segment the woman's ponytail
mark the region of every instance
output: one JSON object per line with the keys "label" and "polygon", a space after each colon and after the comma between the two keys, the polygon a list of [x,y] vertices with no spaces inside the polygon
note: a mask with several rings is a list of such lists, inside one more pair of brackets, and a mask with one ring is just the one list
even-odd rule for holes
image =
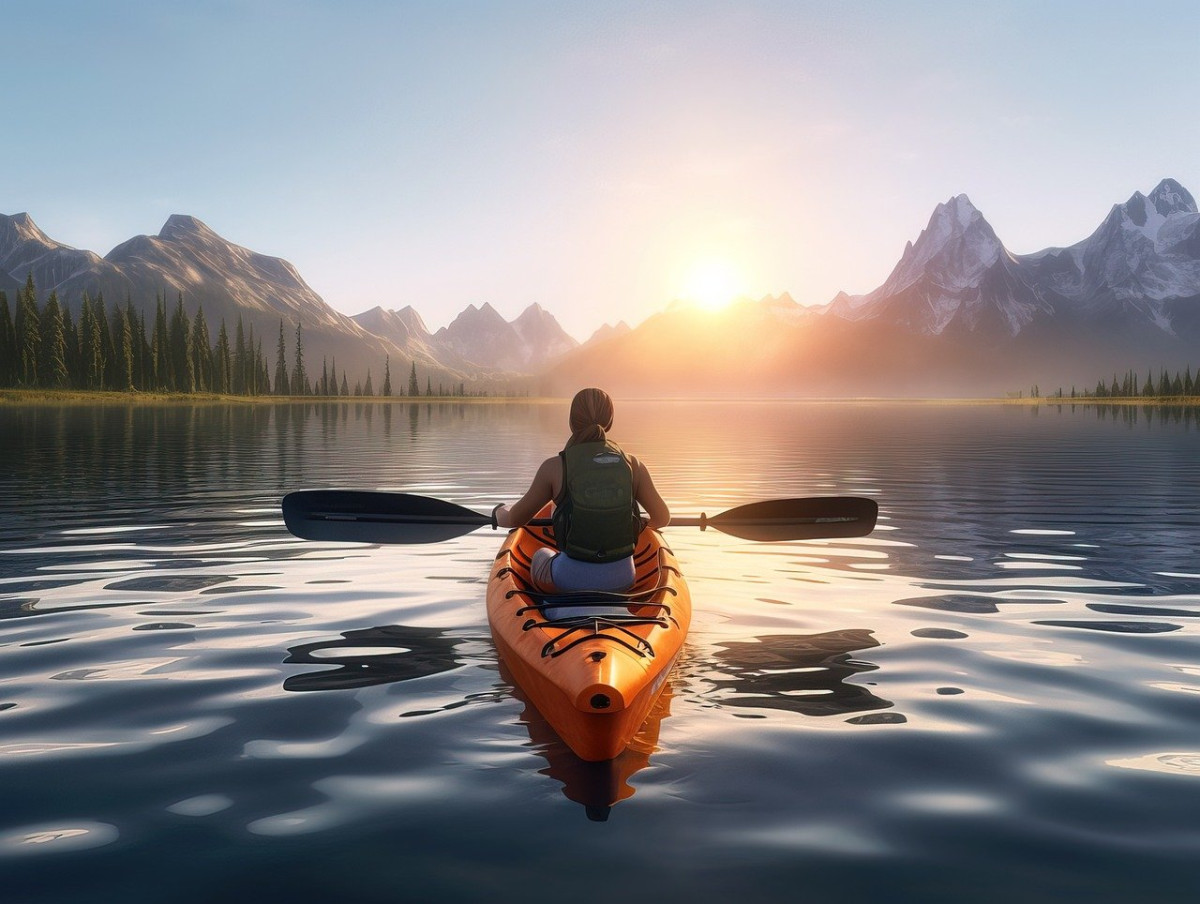
{"label": "woman's ponytail", "polygon": [[566,445],[568,447],[581,443],[604,442],[613,423],[614,409],[611,397],[602,390],[595,388],[587,388],[578,392],[572,402],[569,421],[572,434]]}

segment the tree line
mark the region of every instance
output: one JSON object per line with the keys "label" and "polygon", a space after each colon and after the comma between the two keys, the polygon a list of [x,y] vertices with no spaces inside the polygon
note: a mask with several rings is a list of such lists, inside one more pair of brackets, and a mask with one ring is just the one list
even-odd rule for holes
{"label": "tree line", "polygon": [[[1067,394],[1061,387],[1048,398],[1172,399],[1200,396],[1200,369],[1194,377],[1189,364],[1181,374],[1177,369],[1172,377],[1165,368],[1161,368],[1156,379],[1152,368],[1148,370],[1145,379],[1139,379],[1139,373],[1131,369],[1121,376],[1114,373],[1111,382],[1101,377],[1093,390],[1077,391],[1073,386]],[[1031,398],[1042,398],[1040,389],[1035,383],[1031,388]]]}
{"label": "tree line", "polygon": [[[232,340],[223,318],[214,338],[201,307],[192,318],[185,311],[181,292],[169,316],[165,294],[156,293],[155,314],[152,323],[127,298],[124,305],[107,306],[101,292],[93,299],[84,291],[77,323],[53,290],[40,308],[32,273],[16,298],[15,313],[10,307],[7,293],[0,289],[0,387],[244,395],[309,396],[434,396],[434,388],[429,375],[422,394],[414,361],[409,376],[407,390],[393,393],[389,358],[385,357],[382,386],[376,392],[369,369],[365,384],[357,381],[352,391],[344,368],[339,376],[335,361],[322,360],[321,375],[310,375],[305,363],[301,324],[296,323],[294,353],[287,355],[284,323],[281,318],[273,370],[267,365],[262,338],[239,316]],[[465,384],[460,383],[449,392],[439,383],[436,395],[466,396]]]}

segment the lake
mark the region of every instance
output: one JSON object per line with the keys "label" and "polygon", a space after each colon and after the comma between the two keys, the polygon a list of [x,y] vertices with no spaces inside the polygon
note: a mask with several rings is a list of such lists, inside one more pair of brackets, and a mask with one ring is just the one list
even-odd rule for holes
{"label": "lake", "polygon": [[285,531],[278,507],[282,493],[301,488],[379,488],[433,495],[482,510],[521,494],[538,463],[566,439],[566,403],[394,403],[0,406],[0,896],[6,902],[284,900],[428,901],[607,900],[616,894],[679,901],[1193,902],[1200,891],[1200,429],[1196,409],[874,403],[619,403],[613,437],[647,462],[675,514],[714,513],[744,502],[783,496],[868,495],[880,502],[880,527],[865,539],[758,544],[699,529],[667,529],[696,603],[691,637],[662,702],[631,749],[608,767],[577,761],[514,689],[497,660],[484,613],[485,579],[502,535],[487,529],[443,544],[386,547],[298,541]]}

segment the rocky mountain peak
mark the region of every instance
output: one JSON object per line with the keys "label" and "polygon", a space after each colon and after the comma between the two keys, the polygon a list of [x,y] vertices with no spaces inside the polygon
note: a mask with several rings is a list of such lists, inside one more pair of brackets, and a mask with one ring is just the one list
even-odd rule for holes
{"label": "rocky mountain peak", "polygon": [[159,233],[158,238],[169,241],[176,241],[191,238],[201,238],[207,240],[219,239],[218,235],[200,220],[190,215],[174,214],[169,217]]}
{"label": "rocky mountain peak", "polygon": [[1198,213],[1196,202],[1192,195],[1179,183],[1175,179],[1166,178],[1161,181],[1150,194],[1147,199],[1157,212],[1165,217],[1177,213]]}
{"label": "rocky mountain peak", "polygon": [[441,329],[439,333],[448,332],[452,334],[467,330],[493,327],[499,324],[508,324],[490,303],[486,302],[478,307],[472,303],[459,313],[449,326]]}
{"label": "rocky mountain peak", "polygon": [[405,307],[393,312],[402,323],[411,331],[423,338],[429,338],[429,331],[422,317],[412,305],[406,305]]}
{"label": "rocky mountain peak", "polygon": [[1163,179],[1148,196],[1136,190],[1126,202],[1114,205],[1105,221],[1085,243],[1091,255],[1109,255],[1117,245],[1126,248],[1156,243],[1165,224],[1197,213],[1197,205],[1192,195],[1174,179]]}
{"label": "rocky mountain peak", "polygon": [[976,284],[985,272],[995,265],[1005,249],[988,222],[964,193],[936,206],[927,226],[915,242],[908,244],[900,261],[885,285],[887,292],[894,293],[900,291],[921,279],[928,273],[937,271],[939,283],[948,289],[959,289]]}
{"label": "rocky mountain peak", "polygon": [[49,238],[36,224],[27,213],[22,212],[11,216],[0,215],[0,262],[4,261],[18,246],[31,242],[49,249],[63,247]]}

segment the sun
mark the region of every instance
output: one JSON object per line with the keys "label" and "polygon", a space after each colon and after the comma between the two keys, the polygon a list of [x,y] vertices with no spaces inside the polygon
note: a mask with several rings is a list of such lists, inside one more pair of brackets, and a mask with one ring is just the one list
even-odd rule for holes
{"label": "sun", "polygon": [[738,270],[728,260],[713,258],[696,262],[688,272],[683,283],[682,294],[684,299],[705,310],[715,311],[725,307],[734,301],[740,294],[742,283]]}

